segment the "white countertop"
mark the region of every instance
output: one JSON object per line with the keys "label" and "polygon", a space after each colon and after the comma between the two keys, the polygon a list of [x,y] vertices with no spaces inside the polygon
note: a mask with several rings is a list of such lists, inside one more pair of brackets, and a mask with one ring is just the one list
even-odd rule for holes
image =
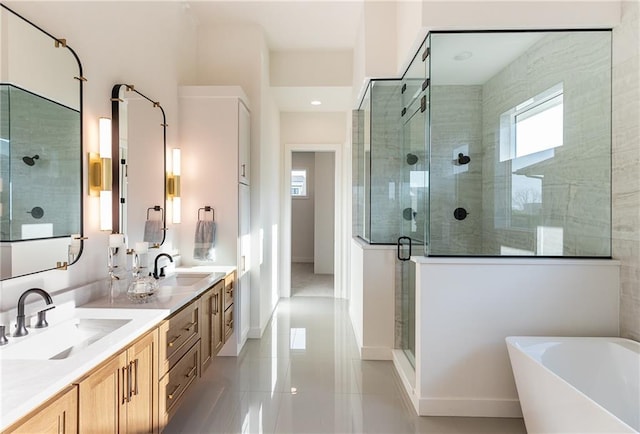
{"label": "white countertop", "polygon": [[21,338],[9,337],[10,342],[7,346],[0,348],[0,430],[4,430],[24,416],[41,405],[91,370],[157,325],[164,319],[197,297],[227,274],[235,270],[234,266],[203,266],[190,268],[176,268],[177,273],[212,273],[190,286],[162,286],[158,292],[157,296],[148,303],[141,304],[131,303],[124,294],[112,302],[107,298],[99,299],[72,310],[72,318],[109,319],[130,319],[130,321],[89,346],[77,354],[62,360],[19,359],[3,357],[2,350],[51,329],[57,325],[50,322],[49,327],[44,329],[29,329],[29,335]]}

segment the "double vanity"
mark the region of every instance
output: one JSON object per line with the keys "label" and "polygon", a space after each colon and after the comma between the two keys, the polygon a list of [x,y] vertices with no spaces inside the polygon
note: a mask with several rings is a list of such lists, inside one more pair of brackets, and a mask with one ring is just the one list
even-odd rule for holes
{"label": "double vanity", "polygon": [[173,274],[159,280],[160,288],[152,299],[143,304],[132,303],[124,294],[114,298],[106,296],[72,309],[50,321],[46,328],[28,328],[28,335],[18,338],[9,336],[9,344],[0,347],[0,372],[2,385],[0,411],[0,426],[3,433],[46,432],[53,426],[57,432],[160,432],[179,406],[184,393],[193,385],[233,334],[233,309],[236,278],[235,267],[203,266],[191,268],[177,268]]}

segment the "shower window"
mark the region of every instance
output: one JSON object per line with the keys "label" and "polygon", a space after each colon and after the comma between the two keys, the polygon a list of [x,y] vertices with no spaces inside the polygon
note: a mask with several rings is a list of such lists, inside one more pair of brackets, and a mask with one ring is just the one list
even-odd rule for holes
{"label": "shower window", "polygon": [[563,84],[559,83],[551,88],[527,100],[501,115],[501,161],[521,157],[562,146],[563,142],[563,107]]}

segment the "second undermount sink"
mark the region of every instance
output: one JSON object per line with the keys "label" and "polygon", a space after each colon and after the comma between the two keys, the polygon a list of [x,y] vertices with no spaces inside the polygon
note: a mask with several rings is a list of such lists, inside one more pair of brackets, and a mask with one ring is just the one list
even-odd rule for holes
{"label": "second undermount sink", "polygon": [[190,273],[186,272],[184,273],[180,272],[160,280],[159,282],[160,286],[191,286],[210,276],[210,273]]}
{"label": "second undermount sink", "polygon": [[0,349],[0,359],[26,360],[57,360],[66,359],[75,355],[131,321],[131,319],[119,318],[74,318],[37,332],[30,330],[31,335],[21,338],[21,341]]}

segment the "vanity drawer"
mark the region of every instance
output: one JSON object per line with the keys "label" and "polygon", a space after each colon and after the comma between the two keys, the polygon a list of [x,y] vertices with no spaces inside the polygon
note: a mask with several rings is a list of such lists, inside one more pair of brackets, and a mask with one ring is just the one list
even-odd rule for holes
{"label": "vanity drawer", "polygon": [[234,272],[226,276],[224,280],[225,284],[224,297],[224,308],[225,310],[234,303],[234,295],[236,287],[236,275],[235,270]]}
{"label": "vanity drawer", "polygon": [[231,334],[232,334],[233,330],[234,321],[233,314],[234,307],[235,306],[231,305],[226,310],[224,314],[224,329],[225,343]]}
{"label": "vanity drawer", "polygon": [[199,377],[200,361],[200,345],[196,342],[169,371],[159,382],[159,402],[161,426],[165,426],[178,407],[185,392],[194,381]]}
{"label": "vanity drawer", "polygon": [[159,376],[161,377],[172,368],[200,337],[199,310],[199,301],[195,301],[160,324],[159,329],[160,340],[159,347]]}

